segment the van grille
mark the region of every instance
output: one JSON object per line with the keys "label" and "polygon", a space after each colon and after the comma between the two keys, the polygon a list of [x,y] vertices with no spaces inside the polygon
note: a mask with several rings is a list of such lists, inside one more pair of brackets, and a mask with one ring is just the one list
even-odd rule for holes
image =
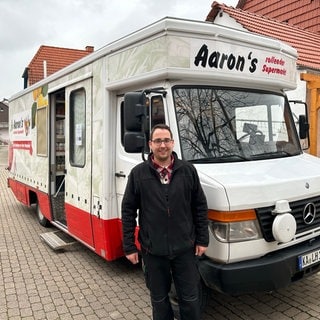
{"label": "van grille", "polygon": [[[296,221],[297,225],[297,229],[296,234],[300,234],[300,233],[314,229],[320,227],[320,197],[312,197],[314,198],[305,199],[297,201],[291,202],[289,204],[292,211],[291,213],[294,217]],[[272,224],[276,216],[272,215],[272,211],[276,206],[270,206],[256,209],[257,216],[259,221],[262,233],[266,241],[270,242],[275,240],[272,234]],[[313,203],[316,208],[316,215],[314,221],[310,224],[306,224],[303,220],[303,213],[305,206],[309,203]]]}

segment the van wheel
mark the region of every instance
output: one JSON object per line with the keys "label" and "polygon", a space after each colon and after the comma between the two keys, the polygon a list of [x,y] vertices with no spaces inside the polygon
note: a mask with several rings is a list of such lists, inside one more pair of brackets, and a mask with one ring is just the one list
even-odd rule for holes
{"label": "van wheel", "polygon": [[[208,287],[206,287],[202,280],[200,280],[199,287],[199,293],[200,305],[201,313],[204,312],[208,302],[208,299],[210,291]],[[169,296],[170,302],[173,310],[175,319],[176,319],[180,320],[179,307],[179,303],[178,298],[175,287],[173,282],[172,281],[171,291],[170,289]]]}
{"label": "van wheel", "polygon": [[37,201],[36,208],[36,212],[38,220],[40,224],[41,225],[45,227],[49,227],[51,226],[50,222],[43,214],[40,208],[40,206],[38,202]]}

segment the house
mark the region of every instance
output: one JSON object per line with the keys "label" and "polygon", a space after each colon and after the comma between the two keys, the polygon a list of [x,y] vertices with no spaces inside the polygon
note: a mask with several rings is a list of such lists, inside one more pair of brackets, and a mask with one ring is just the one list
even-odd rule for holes
{"label": "house", "polygon": [[[320,131],[318,127],[318,112],[320,108],[320,56],[319,51],[320,33],[308,31],[300,28],[287,22],[283,22],[266,17],[259,14],[243,10],[239,7],[247,7],[250,3],[254,3],[260,8],[266,5],[266,1],[286,3],[290,9],[289,3],[300,2],[295,0],[278,1],[274,0],[247,0],[240,0],[236,8],[227,6],[214,1],[211,10],[208,15],[206,21],[255,33],[275,38],[287,43],[295,48],[298,52],[297,70],[299,77],[297,84],[297,90],[286,93],[291,100],[302,100],[307,102],[309,106],[310,136],[310,153],[316,155],[320,156],[320,138],[318,143],[317,138]],[[317,9],[320,15],[320,8]],[[249,10],[253,10],[251,6]],[[302,3],[308,0],[303,0]]]}
{"label": "house", "polygon": [[262,0],[240,0],[237,5],[237,8],[259,15],[292,25],[304,30],[316,33],[320,33],[320,11],[319,0]]}
{"label": "house", "polygon": [[7,144],[8,142],[8,131],[9,123],[8,116],[9,118],[8,112],[9,114],[8,100],[4,99],[0,103],[0,145]]}
{"label": "house", "polygon": [[48,76],[67,66],[76,61],[86,56],[94,51],[94,47],[88,46],[83,50],[64,48],[49,46],[41,45],[37,52],[25,70],[22,76],[24,79],[24,88],[30,86]]}
{"label": "house", "polygon": [[[94,51],[94,46],[86,46],[85,50],[82,50],[41,45],[37,52],[25,70],[22,76],[24,80],[24,89],[34,84],[48,76],[54,73],[80,59],[88,55]],[[7,143],[8,139],[8,106],[5,102],[0,102],[0,143]]]}

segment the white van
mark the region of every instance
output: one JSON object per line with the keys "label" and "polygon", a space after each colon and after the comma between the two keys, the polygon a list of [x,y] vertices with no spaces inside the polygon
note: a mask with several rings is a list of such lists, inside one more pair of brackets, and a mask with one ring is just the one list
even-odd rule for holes
{"label": "white van", "polygon": [[276,40],[207,23],[170,18],[164,19],[110,44],[15,95],[10,99],[10,154],[8,183],[18,200],[27,205],[36,204],[40,223],[45,226],[52,223],[60,232],[45,233],[42,237],[57,247],[63,246],[62,233],[70,235],[107,260],[112,260],[123,256],[121,226],[121,203],[128,176],[132,167],[144,159],[148,152],[147,145],[150,128],[156,123],[167,123],[173,131],[176,151],[179,157],[193,163],[197,169],[208,200],[210,243],[205,257],[199,261],[199,269],[205,286],[230,294],[277,289],[318,271],[320,263],[320,160],[302,152],[296,127],[298,123],[301,138],[307,137],[308,125],[305,115],[296,116],[300,121],[295,121],[284,91],[296,87],[296,51],[291,47]]}

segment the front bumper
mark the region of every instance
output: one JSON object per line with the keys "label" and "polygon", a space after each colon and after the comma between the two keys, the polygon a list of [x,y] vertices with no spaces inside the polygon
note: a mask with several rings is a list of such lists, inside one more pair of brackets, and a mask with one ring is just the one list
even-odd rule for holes
{"label": "front bumper", "polygon": [[223,293],[232,294],[237,294],[250,293],[260,291],[273,291],[287,286],[296,281],[314,273],[320,271],[320,262],[311,265],[299,271],[298,256],[304,255],[315,250],[320,249],[320,237],[317,237],[292,247],[273,252],[261,258],[229,264],[220,264],[207,258],[199,260],[199,271],[204,282],[208,287]]}

